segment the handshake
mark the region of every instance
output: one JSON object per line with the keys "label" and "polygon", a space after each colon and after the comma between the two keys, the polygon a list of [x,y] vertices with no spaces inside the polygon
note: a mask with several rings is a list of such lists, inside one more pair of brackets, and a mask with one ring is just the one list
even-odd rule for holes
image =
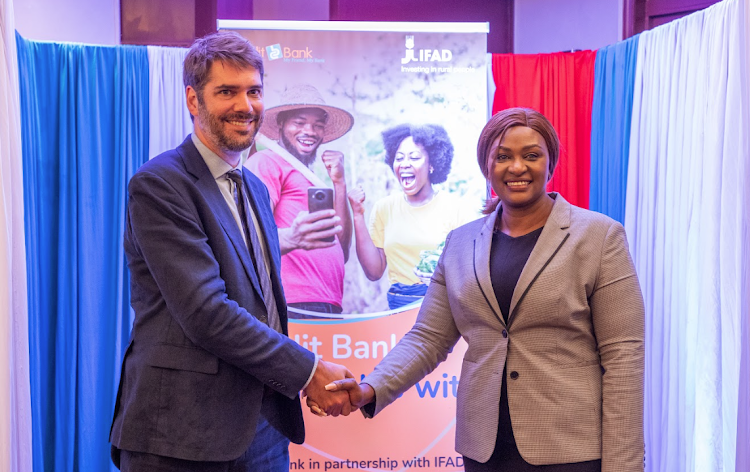
{"label": "handshake", "polygon": [[318,416],[337,416],[342,415],[346,416],[375,400],[375,391],[369,384],[359,384],[348,369],[341,365],[321,360],[318,363],[317,368],[311,380],[303,392],[306,397],[306,402],[312,413]]}

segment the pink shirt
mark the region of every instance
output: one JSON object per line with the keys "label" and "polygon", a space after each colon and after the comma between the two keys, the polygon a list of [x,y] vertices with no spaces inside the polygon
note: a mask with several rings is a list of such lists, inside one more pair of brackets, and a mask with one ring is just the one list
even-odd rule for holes
{"label": "pink shirt", "polygon": [[[343,251],[339,243],[329,248],[310,250],[297,249],[281,256],[281,277],[287,303],[316,302],[327,302],[341,307],[343,294],[344,266],[345,262]],[[276,224],[280,228],[289,228],[299,212],[308,210],[307,197],[307,189],[313,186],[311,182],[279,155],[267,149],[249,156],[245,166],[264,182],[269,191]]]}

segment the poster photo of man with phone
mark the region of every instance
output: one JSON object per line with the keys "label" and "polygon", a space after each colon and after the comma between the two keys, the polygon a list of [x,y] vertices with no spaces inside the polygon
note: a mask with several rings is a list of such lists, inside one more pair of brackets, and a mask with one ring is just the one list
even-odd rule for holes
{"label": "poster photo of man with phone", "polygon": [[[320,315],[308,313],[341,314],[344,286],[345,264],[349,257],[352,237],[352,224],[348,203],[343,152],[327,149],[319,153],[320,146],[340,138],[350,131],[354,123],[353,115],[343,109],[326,104],[318,90],[310,85],[294,85],[288,87],[282,96],[280,105],[267,108],[258,141],[265,148],[249,157],[244,165],[265,183],[268,189],[278,231],[281,253],[281,277],[289,309],[289,317],[293,319],[320,319]],[[319,160],[324,166],[331,183],[327,184],[310,169]]]}

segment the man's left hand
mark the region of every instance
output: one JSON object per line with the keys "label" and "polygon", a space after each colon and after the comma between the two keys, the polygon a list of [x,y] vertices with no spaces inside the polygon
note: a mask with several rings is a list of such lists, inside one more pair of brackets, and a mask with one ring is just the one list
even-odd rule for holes
{"label": "man's left hand", "polygon": [[344,155],[339,151],[327,150],[323,152],[321,159],[331,179],[334,184],[344,182],[345,177],[344,162]]}

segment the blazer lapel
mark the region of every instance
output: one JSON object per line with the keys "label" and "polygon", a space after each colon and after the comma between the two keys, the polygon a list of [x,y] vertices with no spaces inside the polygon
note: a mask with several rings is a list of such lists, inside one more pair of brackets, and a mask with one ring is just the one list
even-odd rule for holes
{"label": "blazer lapel", "polygon": [[480,289],[490,308],[501,323],[505,326],[505,322],[500,314],[501,313],[491,280],[489,261],[493,235],[493,231],[500,206],[498,205],[496,211],[486,217],[485,223],[481,228],[474,241],[474,259],[473,263],[474,273]]}
{"label": "blazer lapel", "polygon": [[530,287],[556,254],[569,236],[570,216],[571,205],[560,195],[555,193],[555,202],[551,213],[534,248],[531,253],[528,260],[523,269],[515,288],[511,302],[508,326],[512,323],[517,307],[523,300]]}
{"label": "blazer lapel", "polygon": [[213,176],[210,172],[203,159],[193,143],[189,135],[178,149],[186,168],[196,179],[195,185],[204,197],[212,212],[219,221],[235,249],[248,277],[257,293],[262,298],[262,290],[248,250],[237,224]]}

